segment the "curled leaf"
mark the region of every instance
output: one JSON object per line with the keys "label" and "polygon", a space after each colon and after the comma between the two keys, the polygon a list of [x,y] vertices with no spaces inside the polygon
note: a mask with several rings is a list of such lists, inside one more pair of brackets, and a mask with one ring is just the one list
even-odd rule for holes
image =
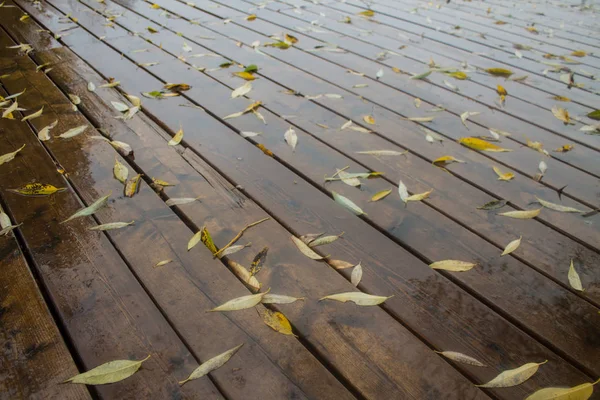
{"label": "curled leaf", "polygon": [[298,138],[296,133],[295,130],[290,127],[284,134],[284,138],[286,142],[292,149],[292,151],[294,151],[298,141]]}
{"label": "curled leaf", "polygon": [[175,146],[179,144],[183,138],[184,134],[184,132],[182,128],[180,128],[168,143],[169,146]]}
{"label": "curled leaf", "polygon": [[47,126],[43,128],[38,132],[38,136],[39,140],[44,141],[50,140],[50,136],[49,134],[50,130],[56,127],[58,123],[58,120],[55,120],[54,122]]}
{"label": "curled leaf", "polygon": [[363,272],[362,268],[361,263],[360,263],[356,265],[352,271],[351,276],[351,283],[356,287],[358,286],[362,278]]}
{"label": "curled leaf", "polygon": [[234,274],[251,288],[255,292],[259,290],[261,286],[259,282],[256,277],[251,275],[249,271],[243,266],[236,262],[232,260],[228,260],[228,265],[231,269]]}
{"label": "curled leaf", "polygon": [[306,256],[314,260],[324,260],[322,259],[326,258],[321,256],[315,252],[307,245],[300,239],[296,238],[295,236],[291,236],[291,238],[293,242],[300,251]]}
{"label": "curled leaf", "polygon": [[266,259],[268,252],[269,248],[268,247],[264,247],[254,258],[251,264],[250,271],[250,275],[253,276],[257,274],[262,268],[262,267],[266,261]]}
{"label": "curled leaf", "polygon": [[21,151],[22,151],[25,146],[25,143],[24,145],[15,151],[2,155],[0,155],[0,165],[4,164],[13,160],[17,154]]}
{"label": "curled leaf", "polygon": [[42,115],[44,106],[43,108],[43,105],[42,108],[36,112],[28,115],[22,118],[21,121],[22,122],[40,117]]}
{"label": "curled leaf", "polygon": [[514,173],[509,172],[503,173],[498,167],[494,166],[492,167],[494,171],[498,176],[498,180],[505,181],[509,181],[513,179],[515,175],[514,174]]}
{"label": "curled leaf", "polygon": [[551,111],[555,117],[566,124],[568,124],[572,123],[571,120],[570,116],[567,110],[563,108],[555,106],[554,106]]}
{"label": "curled leaf", "polygon": [[438,158],[432,162],[432,164],[438,167],[443,167],[447,166],[447,165],[455,162],[458,163],[465,163],[465,161],[457,159],[455,157],[446,155],[448,156],[443,156]]}

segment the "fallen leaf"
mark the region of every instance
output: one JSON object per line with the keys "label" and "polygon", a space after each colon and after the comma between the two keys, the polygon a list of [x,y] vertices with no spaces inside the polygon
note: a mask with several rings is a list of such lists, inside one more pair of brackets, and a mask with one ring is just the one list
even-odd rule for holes
{"label": "fallen leaf", "polygon": [[482,205],[484,206],[477,207],[477,209],[486,210],[492,210],[499,209],[503,207],[507,204],[507,200],[494,200]]}
{"label": "fallen leaf", "polygon": [[510,77],[513,73],[513,72],[507,69],[499,68],[490,68],[485,70],[487,72],[492,75],[502,77],[506,77],[506,78]]}
{"label": "fallen leaf", "polygon": [[231,269],[234,274],[245,283],[255,292],[259,290],[261,286],[259,282],[256,277],[251,275],[249,271],[243,266],[236,262],[232,260],[228,260],[228,265]]}
{"label": "fallen leaf", "polygon": [[94,83],[90,81],[89,83],[88,81],[87,89],[88,91],[93,92],[95,91],[96,87]]}
{"label": "fallen leaf", "polygon": [[289,321],[283,314],[279,312],[275,312],[268,309],[264,309],[261,313],[264,323],[275,331],[282,334],[286,335],[297,336],[293,333],[291,325]]}
{"label": "fallen leaf", "polygon": [[367,17],[373,17],[375,14],[373,10],[367,10],[360,12],[356,15],[359,15]]}
{"label": "fallen leaf", "polygon": [[14,119],[12,113],[18,109],[18,102],[16,101],[14,101],[10,106],[3,111],[2,118],[10,119]]}
{"label": "fallen leaf", "polygon": [[264,295],[261,302],[264,304],[290,304],[300,300],[304,300],[306,298],[300,298],[289,296],[284,295],[272,294],[269,293]]}
{"label": "fallen leaf", "polygon": [[139,192],[140,188],[141,180],[141,174],[138,174],[126,182],[124,190],[124,194],[125,196],[130,198],[132,197]]}
{"label": "fallen leaf", "polygon": [[582,213],[583,211],[575,208],[564,206],[546,201],[537,197],[536,198],[537,200],[543,207],[551,209],[555,211],[563,212]]}
{"label": "fallen leaf", "polygon": [[180,128],[168,143],[169,146],[177,146],[181,141],[183,139],[184,133],[183,129],[180,126]]}
{"label": "fallen leaf", "polygon": [[507,255],[513,252],[520,246],[521,242],[522,236],[518,239],[514,240],[509,243],[505,248],[501,255],[502,256]]}
{"label": "fallen leaf", "polygon": [[454,78],[460,80],[466,80],[468,77],[469,76],[465,73],[461,71],[457,71],[455,72],[449,72],[445,73],[446,75]]}
{"label": "fallen leaf", "polygon": [[322,237],[316,238],[309,243],[308,244],[309,247],[315,247],[332,243],[341,237],[345,233],[343,232],[338,235],[320,236]]}
{"label": "fallen leaf", "polygon": [[66,188],[58,188],[52,185],[48,184],[35,183],[31,183],[24,186],[20,188],[14,189],[7,189],[7,191],[15,193],[26,196],[35,196],[33,197],[42,196],[48,196],[58,192],[62,192],[66,190]]}
{"label": "fallen leaf", "polygon": [[600,120],[600,110],[596,110],[587,114],[587,117],[592,119],[595,120]]}
{"label": "fallen leaf", "polygon": [[154,265],[153,268],[156,268],[161,267],[170,263],[174,260],[171,259],[167,259],[159,262]]}
{"label": "fallen leaf", "polygon": [[336,269],[343,269],[352,268],[356,265],[346,261],[340,260],[329,260],[327,261],[329,265]]}
{"label": "fallen leaf", "polygon": [[517,211],[512,211],[501,213],[497,214],[499,215],[517,219],[530,219],[534,218],[539,215],[542,209],[542,208],[533,210]]}
{"label": "fallen leaf", "polygon": [[475,116],[480,114],[480,112],[467,112],[469,111],[462,113],[460,116],[462,124],[468,129],[466,122],[471,116]]}
{"label": "fallen leaf", "polygon": [[509,149],[502,148],[496,145],[475,137],[467,137],[465,138],[461,138],[457,141],[461,144],[472,149],[481,151],[496,152],[510,152],[513,150]]}
{"label": "fallen leaf", "polygon": [[434,70],[429,70],[419,74],[415,74],[408,78],[411,80],[420,80],[425,78],[429,76],[433,71]]}
{"label": "fallen leaf", "polygon": [[561,152],[565,153],[570,151],[573,150],[574,146],[569,144],[565,145],[564,145],[559,148],[554,150],[554,152]]}
{"label": "fallen leaf", "polygon": [[339,204],[345,207],[357,215],[366,215],[362,209],[349,199],[333,191],[332,190],[332,194],[335,201]]}
{"label": "fallen leaf", "polygon": [[406,204],[408,200],[409,196],[409,194],[406,185],[401,181],[399,181],[398,188],[398,192],[401,200]]}
{"label": "fallen leaf", "polygon": [[539,367],[547,362],[547,360],[540,363],[528,363],[518,368],[502,372],[488,383],[480,385],[475,385],[478,387],[490,388],[509,387],[520,385],[536,373]]}
{"label": "fallen leaf", "polygon": [[485,367],[487,366],[474,358],[458,352],[450,351],[434,351],[437,353],[449,359],[461,363],[481,367]]}
{"label": "fallen leaf", "polygon": [[555,106],[552,108],[552,112],[555,117],[566,124],[570,124],[571,120],[568,112],[566,109]]}
{"label": "fallen leaf", "polygon": [[373,202],[375,202],[381,200],[389,195],[392,191],[392,189],[387,189],[389,190],[385,190],[378,192],[372,196],[370,201]]}
{"label": "fallen leaf", "polygon": [[171,198],[166,201],[166,205],[171,206],[188,204],[197,201],[201,196],[194,198]]}
{"label": "fallen leaf", "polygon": [[402,152],[390,150],[372,150],[368,151],[360,151],[355,153],[358,154],[362,154],[378,156],[391,156],[404,155],[408,153],[408,150]]}
{"label": "fallen leaf", "polygon": [[363,306],[373,306],[378,305],[384,302],[394,296],[377,296],[364,293],[360,292],[345,292],[347,293],[342,293],[330,295],[321,298],[319,301],[325,300],[327,299],[342,302],[353,301],[356,305]]}
{"label": "fallen leaf", "polygon": [[291,126],[284,134],[284,138],[286,142],[292,149],[294,152],[298,141],[298,137],[295,131]]}
{"label": "fallen leaf", "polygon": [[496,91],[499,95],[504,96],[508,95],[507,91],[504,87],[499,84],[498,83]]}
{"label": "fallen leaf", "polygon": [[110,230],[119,229],[132,225],[136,222],[134,221],[130,221],[132,222],[116,222],[99,225],[94,227],[88,228],[88,230],[97,231],[106,231]]}
{"label": "fallen leaf", "polygon": [[252,14],[245,17],[246,22],[247,21],[252,21],[256,20],[257,17],[256,14]]}
{"label": "fallen leaf", "polygon": [[209,310],[210,312],[231,311],[236,311],[251,308],[255,306],[261,302],[263,297],[269,292],[267,292],[250,295],[247,295],[232,299],[215,308]]}
{"label": "fallen leaf", "polygon": [[64,139],[66,139],[74,137],[84,132],[88,127],[88,125],[82,125],[68,130],[60,135],[56,136],[57,137]]}
{"label": "fallen leaf", "polygon": [[179,382],[180,385],[182,385],[189,381],[200,378],[217,369],[224,365],[244,344],[241,344],[217,356],[210,359],[203,363],[190,374],[190,376],[183,381]]}
{"label": "fallen leaf", "polygon": [[237,245],[231,246],[222,250],[220,254],[216,257],[221,258],[236,253],[251,245],[251,243],[249,243],[245,245]]}
{"label": "fallen leaf", "polygon": [[2,155],[0,155],[0,165],[4,164],[13,160],[18,153],[23,150],[23,149],[26,145],[24,144],[22,147],[13,152]]}
{"label": "fallen leaf", "polygon": [[417,98],[414,99],[414,104],[416,108],[419,108],[420,107],[422,103],[421,99]]}
{"label": "fallen leaf", "polygon": [[121,360],[110,361],[84,373],[79,374],[63,382],[66,383],[77,383],[91,385],[109,384],[121,381],[131,376],[137,372],[141,366],[143,362],[149,359],[150,355],[144,359],[139,361]]}
{"label": "fallen leaf", "polygon": [[244,96],[249,93],[252,89],[252,85],[251,82],[246,82],[245,84],[231,92],[231,98],[235,98]]}
{"label": "fallen leaf", "polygon": [[433,269],[440,269],[449,271],[460,272],[468,271],[477,265],[476,263],[467,262],[463,261],[455,260],[443,260],[441,261],[435,262],[429,265]]}
{"label": "fallen leaf", "polygon": [[559,101],[566,102],[570,102],[571,100],[571,99],[567,97],[561,96],[555,95],[557,96],[550,97],[553,99]]}
{"label": "fallen leaf", "polygon": [[456,157],[450,156],[442,156],[433,161],[432,164],[438,167],[443,167],[447,166],[447,165],[455,162],[458,163],[465,163],[465,161],[454,158]]}
{"label": "fallen leaf", "polygon": [[61,224],[72,220],[76,218],[92,215],[102,208],[106,206],[108,202],[108,200],[112,193],[105,196],[100,198],[90,205],[79,210],[71,216],[65,220],[61,222]]}
{"label": "fallen leaf", "polygon": [[352,271],[351,276],[351,283],[356,287],[358,286],[362,278],[363,272],[362,268],[361,263],[360,263],[356,265]]}
{"label": "fallen leaf", "polygon": [[593,395],[593,386],[600,382],[600,380],[590,383],[585,383],[577,386],[566,388],[552,387],[541,389],[529,396],[524,400],[587,400]]}
{"label": "fallen leaf", "polygon": [[573,260],[571,260],[570,267],[568,273],[568,279],[570,284],[573,289],[580,291],[584,291],[579,275],[575,269],[574,266]]}
{"label": "fallen leaf", "polygon": [[509,172],[503,173],[498,167],[494,166],[492,167],[494,171],[498,176],[498,180],[505,181],[509,181],[513,179],[515,175],[514,174],[514,173]]}
{"label": "fallen leaf", "polygon": [[257,274],[262,268],[264,264],[265,263],[269,248],[268,247],[264,247],[254,258],[251,264],[250,271],[250,275],[253,276]]}
{"label": "fallen leaf", "polygon": [[363,119],[366,123],[374,125],[375,124],[375,120],[372,116],[368,115],[365,115],[364,117],[363,115]]}
{"label": "fallen leaf", "polygon": [[433,189],[429,190],[429,191],[417,194],[414,194],[410,196],[405,200],[407,201],[421,201],[428,198],[429,196],[433,191]]}
{"label": "fallen leaf", "polygon": [[571,55],[577,57],[584,57],[588,54],[586,52],[581,50],[577,50],[572,52]]}
{"label": "fallen leaf", "polygon": [[39,117],[42,115],[44,106],[43,108],[43,105],[42,108],[36,112],[28,115],[22,118],[21,121],[22,122],[34,119]]}
{"label": "fallen leaf", "polygon": [[294,236],[290,236],[293,242],[300,251],[306,256],[314,260],[324,260],[322,259],[326,258],[321,256],[315,252],[307,245],[300,239]]}

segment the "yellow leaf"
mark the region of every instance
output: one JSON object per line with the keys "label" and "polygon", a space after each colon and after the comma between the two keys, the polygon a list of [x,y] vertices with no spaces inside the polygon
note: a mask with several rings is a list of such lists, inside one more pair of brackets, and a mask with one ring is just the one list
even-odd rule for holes
{"label": "yellow leaf", "polygon": [[504,96],[508,95],[508,94],[505,88],[499,84],[497,86],[497,93],[502,96]]}
{"label": "yellow leaf", "polygon": [[345,292],[347,293],[342,293],[326,296],[318,300],[320,301],[328,299],[343,302],[351,301],[360,306],[374,306],[382,303],[393,296],[385,297],[387,296],[377,296],[364,293],[360,292]]}
{"label": "yellow leaf", "polygon": [[519,385],[527,380],[536,373],[540,365],[547,363],[547,360],[540,363],[528,363],[518,368],[505,371],[487,383],[475,386],[489,388],[510,387]]}
{"label": "yellow leaf", "polygon": [[193,371],[188,378],[178,384],[182,385],[191,380],[197,379],[202,377],[208,374],[212,371],[217,369],[224,365],[243,345],[243,343],[235,347],[206,361]]}
{"label": "yellow leaf", "polygon": [[141,178],[142,174],[138,174],[127,182],[125,186],[124,193],[126,197],[132,197],[139,191],[140,187]]}
{"label": "yellow leaf", "polygon": [[204,226],[201,231],[200,230],[201,235],[200,237],[203,244],[210,250],[212,254],[214,254],[218,251],[207,228]]}
{"label": "yellow leaf", "polygon": [[537,29],[533,26],[529,26],[531,27],[528,27],[525,29],[531,33],[537,34],[539,33]]}
{"label": "yellow leaf", "polygon": [[168,143],[169,146],[175,146],[179,144],[183,138],[184,134],[184,132],[182,128],[181,127],[178,131]]}
{"label": "yellow leaf", "polygon": [[139,361],[121,360],[110,361],[84,373],[79,374],[65,381],[64,383],[78,383],[92,385],[108,384],[121,381],[133,375],[141,367],[142,363],[150,358],[150,355],[144,359]]}
{"label": "yellow leaf", "polygon": [[148,32],[150,32],[152,34],[158,33],[158,30],[155,29],[151,27],[147,27]]}
{"label": "yellow leaf", "polygon": [[242,296],[228,301],[219,306],[214,308],[208,311],[214,312],[221,311],[236,311],[251,308],[255,306],[260,303],[262,299],[268,292],[267,292],[250,295]]}
{"label": "yellow leaf", "polygon": [[252,21],[256,20],[257,17],[256,14],[250,14],[252,15],[248,15],[245,19],[248,21]]}
{"label": "yellow leaf", "polygon": [[414,194],[406,198],[406,201],[420,201],[425,199],[428,198],[431,193],[432,193],[433,189],[423,193],[418,194]]}
{"label": "yellow leaf", "polygon": [[568,279],[570,284],[573,289],[580,291],[584,291],[579,275],[575,269],[574,267],[573,260],[571,260],[570,267],[568,273]]}
{"label": "yellow leaf", "polygon": [[505,181],[509,181],[514,178],[515,175],[512,173],[511,172],[503,173],[498,167],[494,166],[493,167],[494,172],[498,175],[498,180]]}
{"label": "yellow leaf", "polygon": [[375,202],[380,200],[388,196],[392,191],[392,189],[387,189],[389,190],[384,190],[377,193],[372,196],[371,201],[371,202]]}
{"label": "yellow leaf", "polygon": [[566,124],[572,123],[569,114],[567,110],[560,107],[555,106],[552,108],[552,112],[555,117],[560,120]]}
{"label": "yellow leaf", "polygon": [[512,241],[506,246],[501,255],[502,256],[509,254],[513,252],[520,246],[521,242],[522,236],[517,239]]}
{"label": "yellow leaf", "polygon": [[291,238],[293,242],[300,251],[306,256],[314,260],[322,260],[326,257],[323,257],[318,254],[314,251],[300,239],[296,238],[295,236],[291,236]]}
{"label": "yellow leaf", "polygon": [[239,77],[248,81],[252,81],[256,79],[256,78],[253,74],[248,72],[242,71],[243,72],[238,72],[232,73],[235,75]]}
{"label": "yellow leaf", "polygon": [[153,9],[158,9],[161,7],[157,4],[152,4],[151,7]]}
{"label": "yellow leaf", "polygon": [[187,91],[187,90],[191,89],[191,85],[184,83],[168,83],[164,85],[164,88],[173,92]]}
{"label": "yellow leaf", "polygon": [[374,11],[370,10],[365,10],[367,11],[359,12],[358,15],[360,15],[368,17],[373,17],[375,15]]}
{"label": "yellow leaf", "polygon": [[581,50],[577,50],[572,52],[571,55],[577,57],[584,57],[588,54],[586,52]]}
{"label": "yellow leaf", "polygon": [[287,335],[296,336],[292,331],[291,325],[289,321],[282,313],[278,312],[274,312],[266,308],[262,313],[262,317],[265,324],[277,332]]}
{"label": "yellow leaf", "polygon": [[232,260],[227,260],[228,264],[232,271],[235,275],[249,286],[255,292],[260,290],[261,285],[255,276],[252,276],[248,270],[243,266],[236,262]]}
{"label": "yellow leaf", "polygon": [[542,208],[533,210],[517,211],[512,211],[501,213],[497,214],[499,215],[517,219],[531,219],[539,215],[542,209]]}
{"label": "yellow leaf", "polygon": [[290,44],[294,44],[298,42],[298,39],[294,36],[290,35],[286,33],[285,32],[284,38],[286,43]]}
{"label": "yellow leaf", "polygon": [[445,260],[441,261],[435,262],[429,265],[433,269],[439,269],[457,272],[461,272],[468,271],[477,265],[476,263],[472,263],[458,260]]}
{"label": "yellow leaf", "polygon": [[587,400],[593,395],[593,386],[600,382],[600,380],[597,381],[592,383],[585,383],[574,387],[566,388],[551,387],[538,390],[524,400]]}
{"label": "yellow leaf", "polygon": [[42,108],[36,112],[28,115],[22,118],[21,121],[22,122],[40,117],[42,115],[44,106],[43,108],[43,105]]}
{"label": "yellow leaf", "polygon": [[346,261],[340,260],[329,260],[328,263],[331,266],[336,269],[342,269],[353,268],[355,265]]}
{"label": "yellow leaf", "polygon": [[455,71],[457,72],[453,72],[447,73],[445,74],[456,79],[461,80],[466,80],[468,77],[469,76],[465,73],[461,71]]}
{"label": "yellow leaf", "polygon": [[503,25],[507,24],[507,22],[499,20],[498,19],[495,23],[494,21],[494,24],[499,25]]}
{"label": "yellow leaf", "polygon": [[570,102],[571,100],[571,99],[567,97],[561,96],[555,95],[557,96],[550,97],[553,99],[559,101],[566,102]]}
{"label": "yellow leaf", "polygon": [[490,68],[485,70],[487,72],[492,75],[497,76],[504,77],[508,78],[509,77],[513,74],[513,72],[507,69],[499,68]]}
{"label": "yellow leaf", "polygon": [[66,190],[66,188],[57,188],[54,186],[49,184],[33,183],[29,184],[17,189],[8,189],[8,191],[16,193],[27,196],[46,196],[51,195],[58,192],[62,192]]}
{"label": "yellow leaf", "polygon": [[364,116],[363,115],[363,119],[366,123],[371,124],[375,124],[375,120],[372,116],[368,115]]}
{"label": "yellow leaf", "polygon": [[502,148],[496,145],[475,137],[465,137],[467,138],[462,138],[457,141],[465,146],[475,150],[493,152],[509,152],[513,150]]}
{"label": "yellow leaf", "polygon": [[443,167],[447,165],[455,162],[458,163],[464,163],[464,161],[454,158],[456,157],[450,156],[442,156],[433,161],[432,164],[438,167]]}
{"label": "yellow leaf", "polygon": [[573,150],[574,146],[572,145],[566,144],[568,145],[563,145],[563,146],[553,151],[558,152],[568,152],[572,150]]}
{"label": "yellow leaf", "polygon": [[0,155],[0,165],[12,161],[15,157],[26,145],[24,143],[24,145],[15,151],[13,152],[2,155]]}

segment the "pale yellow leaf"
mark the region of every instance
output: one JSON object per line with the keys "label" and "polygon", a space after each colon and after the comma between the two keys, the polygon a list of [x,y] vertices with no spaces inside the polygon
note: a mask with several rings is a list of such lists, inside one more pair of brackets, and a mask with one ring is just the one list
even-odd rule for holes
{"label": "pale yellow leaf", "polygon": [[575,269],[574,266],[573,260],[571,260],[570,267],[568,273],[568,279],[570,284],[573,289],[580,291],[584,291],[579,275]]}
{"label": "pale yellow leaf", "polygon": [[291,236],[291,238],[294,243],[299,250],[306,256],[314,260],[321,260],[325,258],[321,256],[315,252],[307,245],[300,239],[296,238],[295,236]]}
{"label": "pale yellow leaf", "polygon": [[28,115],[22,118],[21,120],[22,122],[34,119],[39,117],[42,115],[44,106],[43,108],[43,105],[42,108],[36,112]]}
{"label": "pale yellow leaf", "polygon": [[505,371],[500,374],[486,384],[476,385],[477,387],[491,388],[510,387],[520,385],[536,373],[539,367],[547,362],[547,360],[540,363],[528,363],[518,368]]}
{"label": "pale yellow leaf", "polygon": [[542,209],[542,208],[533,210],[517,211],[511,211],[497,214],[499,215],[517,219],[530,219],[534,218],[539,215]]}
{"label": "pale yellow leaf", "polygon": [[524,400],[587,400],[593,395],[593,386],[600,382],[600,380],[590,383],[586,383],[572,387],[566,388],[552,387],[541,389],[529,396]]}
{"label": "pale yellow leaf", "polygon": [[142,363],[150,358],[150,355],[144,359],[139,361],[121,360],[110,361],[84,373],[79,374],[65,381],[65,383],[76,383],[92,385],[108,384],[121,381],[133,375],[141,367]]}
{"label": "pale yellow leaf", "polygon": [[373,306],[378,305],[384,302],[394,296],[380,296],[372,295],[360,292],[345,292],[347,293],[342,293],[330,295],[321,298],[319,301],[326,300],[326,299],[333,300],[341,302],[345,302],[350,301],[360,306]]}
{"label": "pale yellow leaf", "polygon": [[228,301],[217,307],[208,311],[214,312],[221,311],[236,311],[251,308],[255,306],[261,302],[263,298],[268,292],[250,295],[242,296]]}
{"label": "pale yellow leaf", "polygon": [[582,213],[583,211],[572,207],[564,206],[546,201],[537,197],[536,196],[537,201],[544,207],[555,211],[564,212],[578,213]]}
{"label": "pale yellow leaf", "polygon": [[429,266],[434,269],[439,269],[457,272],[461,272],[468,271],[477,265],[476,263],[467,262],[458,260],[441,260],[443,261],[438,261],[431,264]]}
{"label": "pale yellow leaf", "polygon": [[169,146],[175,146],[179,144],[183,138],[184,134],[184,132],[182,128],[180,128],[168,143]]}
{"label": "pale yellow leaf", "polygon": [[509,172],[503,173],[498,167],[494,166],[492,167],[494,171],[498,176],[498,180],[505,181],[509,181],[513,179],[515,175],[513,173]]}
{"label": "pale yellow leaf", "polygon": [[513,252],[520,246],[521,242],[522,236],[518,239],[514,240],[509,243],[505,248],[501,255],[502,256],[509,254]]}
{"label": "pale yellow leaf", "polygon": [[210,359],[203,363],[191,373],[189,377],[183,381],[179,382],[180,386],[191,380],[198,379],[219,368],[225,364],[244,344],[241,344],[221,354]]}
{"label": "pale yellow leaf", "polygon": [[452,351],[434,351],[449,359],[461,363],[481,367],[487,366],[476,359],[461,353]]}

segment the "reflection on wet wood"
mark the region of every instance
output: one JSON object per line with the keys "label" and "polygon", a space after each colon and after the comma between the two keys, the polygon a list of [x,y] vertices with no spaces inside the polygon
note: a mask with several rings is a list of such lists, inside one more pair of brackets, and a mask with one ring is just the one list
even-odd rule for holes
{"label": "reflection on wet wood", "polygon": [[[597,218],[545,210],[534,220],[510,220],[476,208],[496,198],[511,201],[502,211],[527,209],[537,197],[589,212],[599,206],[598,137],[560,123],[551,115],[552,95],[565,95],[565,85],[553,73],[546,77],[539,72],[540,52],[563,54],[569,46],[593,53],[594,43],[565,29],[552,41],[540,36],[538,41],[486,25],[477,4],[424,9],[418,18],[402,8],[421,6],[412,0],[377,0],[372,21],[354,16],[367,7],[361,1],[307,3],[300,9],[286,0],[261,5],[255,0],[197,1],[194,6],[176,0],[132,1],[51,0],[39,10],[29,2],[16,1],[31,16],[28,23],[20,22],[21,8],[7,8],[0,18],[7,33],[0,34],[0,76],[8,95],[27,89],[18,102],[30,113],[44,105],[44,114],[27,125],[6,121],[14,129],[0,148],[0,154],[11,150],[22,136],[28,147],[3,173],[10,185],[41,180],[69,186],[73,191],[53,196],[53,202],[5,196],[14,220],[26,223],[19,231],[69,336],[113,327],[110,333],[125,331],[124,322],[107,318],[105,312],[118,306],[136,317],[126,323],[139,335],[123,343],[110,336],[101,344],[74,338],[73,350],[87,369],[111,358],[140,358],[140,348],[151,346],[160,358],[158,365],[114,386],[98,388],[99,395],[117,399],[134,392],[166,393],[198,363],[242,342],[250,342],[226,366],[178,390],[185,395],[247,399],[249,381],[259,398],[487,398],[523,398],[541,387],[579,384],[597,377],[600,283]],[[267,265],[257,276],[265,290],[307,299],[290,306],[266,305],[287,315],[298,338],[280,335],[269,329],[255,312],[203,314],[209,308],[250,292],[234,277],[225,260],[216,260],[204,246],[184,249],[192,234],[206,225],[218,247],[224,245],[245,225],[268,216],[272,219],[244,233],[238,244],[253,244],[230,258],[248,267],[259,249],[269,246]],[[327,294],[351,291],[350,270],[336,271],[299,253],[288,236],[315,232],[344,233],[343,238],[318,250],[335,258],[363,264],[364,273],[359,290],[393,297],[376,309],[314,301]],[[192,85],[179,97],[159,100],[142,97],[142,111],[129,121],[120,120],[110,101],[128,103],[123,96],[158,90],[168,81]],[[550,361],[523,385],[484,392],[474,386],[509,368],[546,359]],[[442,73],[434,73],[425,81],[407,80],[407,74],[426,70],[431,58],[444,67],[466,60],[474,67],[467,81],[453,81],[461,91],[450,90]],[[489,126],[514,133],[501,142],[511,153],[477,153],[453,141],[463,136],[489,136]],[[597,108],[596,82],[580,72],[575,77],[586,85],[566,93],[572,99],[566,106],[573,115],[584,115]],[[500,65],[533,77],[521,82],[502,82],[510,94],[504,106],[497,103],[497,79],[479,71]],[[108,209],[62,228],[52,225],[111,190],[114,194]],[[395,195],[374,204],[368,201],[376,193],[397,186],[400,180],[415,194],[435,189],[429,199],[404,206]],[[381,171],[384,176],[363,182],[359,191],[340,182],[324,183],[322,178],[346,166],[350,172]],[[140,192],[128,199],[111,173],[115,158],[143,179]],[[88,132],[69,140],[36,141],[34,133],[58,118],[57,133],[88,123]],[[259,66],[249,98],[230,99],[231,90],[241,85],[235,63]],[[426,264],[443,259],[465,259],[479,264],[466,274],[432,270]],[[255,39],[266,43],[277,30],[300,40],[287,50],[261,47],[262,54],[250,48]],[[444,361],[432,349],[468,353],[490,367],[482,368]],[[330,199],[333,190],[353,200],[368,213],[360,219],[351,215]],[[84,229],[92,225],[134,219],[136,224],[98,236]],[[572,142],[576,150],[544,156],[525,146],[527,140],[539,140],[549,151]],[[96,134],[129,143],[135,154],[123,158],[105,141],[90,139]],[[222,117],[247,108],[250,99],[263,101],[259,110],[267,124],[250,114],[224,121]],[[418,124],[405,120],[441,103],[445,109],[430,123]],[[566,272],[573,258],[586,291],[573,289]],[[502,43],[504,39],[540,50],[519,58]],[[442,170],[430,164],[445,153],[465,161]],[[17,42],[31,43],[36,51],[24,58],[5,48]],[[90,286],[66,297],[65,274]],[[358,153],[380,148],[409,154],[392,159]],[[168,208],[167,198],[202,196],[193,204]],[[493,164],[517,175],[510,183],[496,181]],[[499,256],[506,243],[523,235],[521,246],[510,256]],[[282,137],[291,124],[299,139],[294,153]],[[122,82],[117,88],[87,91],[90,80],[98,86],[110,79]],[[339,129],[349,120],[376,132],[369,134]],[[593,72],[600,67],[596,55],[582,58],[582,67]],[[425,127],[442,136],[443,143],[427,143],[423,131]],[[550,166],[541,180],[535,181],[537,163],[543,158]],[[165,145],[180,127],[185,131],[181,145]],[[152,178],[162,179],[176,186],[151,187]],[[465,111],[480,111],[463,124],[458,116]],[[65,95],[77,94],[82,102],[75,108]],[[159,269],[148,267],[163,259],[175,260]],[[258,136],[242,138],[240,131],[261,132]],[[275,157],[266,157],[256,144],[264,145]],[[53,68],[46,74],[36,71],[36,64]],[[67,180],[55,172],[57,165],[69,173]],[[158,332],[168,332],[159,340],[144,340]],[[345,51],[318,51],[334,44]],[[319,19],[315,29],[298,28]],[[452,31],[472,33],[467,40]],[[93,274],[111,277],[98,283]],[[374,116],[374,125],[365,122],[364,116]],[[259,18],[246,19],[249,9]],[[353,23],[340,22],[350,14]],[[42,241],[51,235],[52,246]]]}

